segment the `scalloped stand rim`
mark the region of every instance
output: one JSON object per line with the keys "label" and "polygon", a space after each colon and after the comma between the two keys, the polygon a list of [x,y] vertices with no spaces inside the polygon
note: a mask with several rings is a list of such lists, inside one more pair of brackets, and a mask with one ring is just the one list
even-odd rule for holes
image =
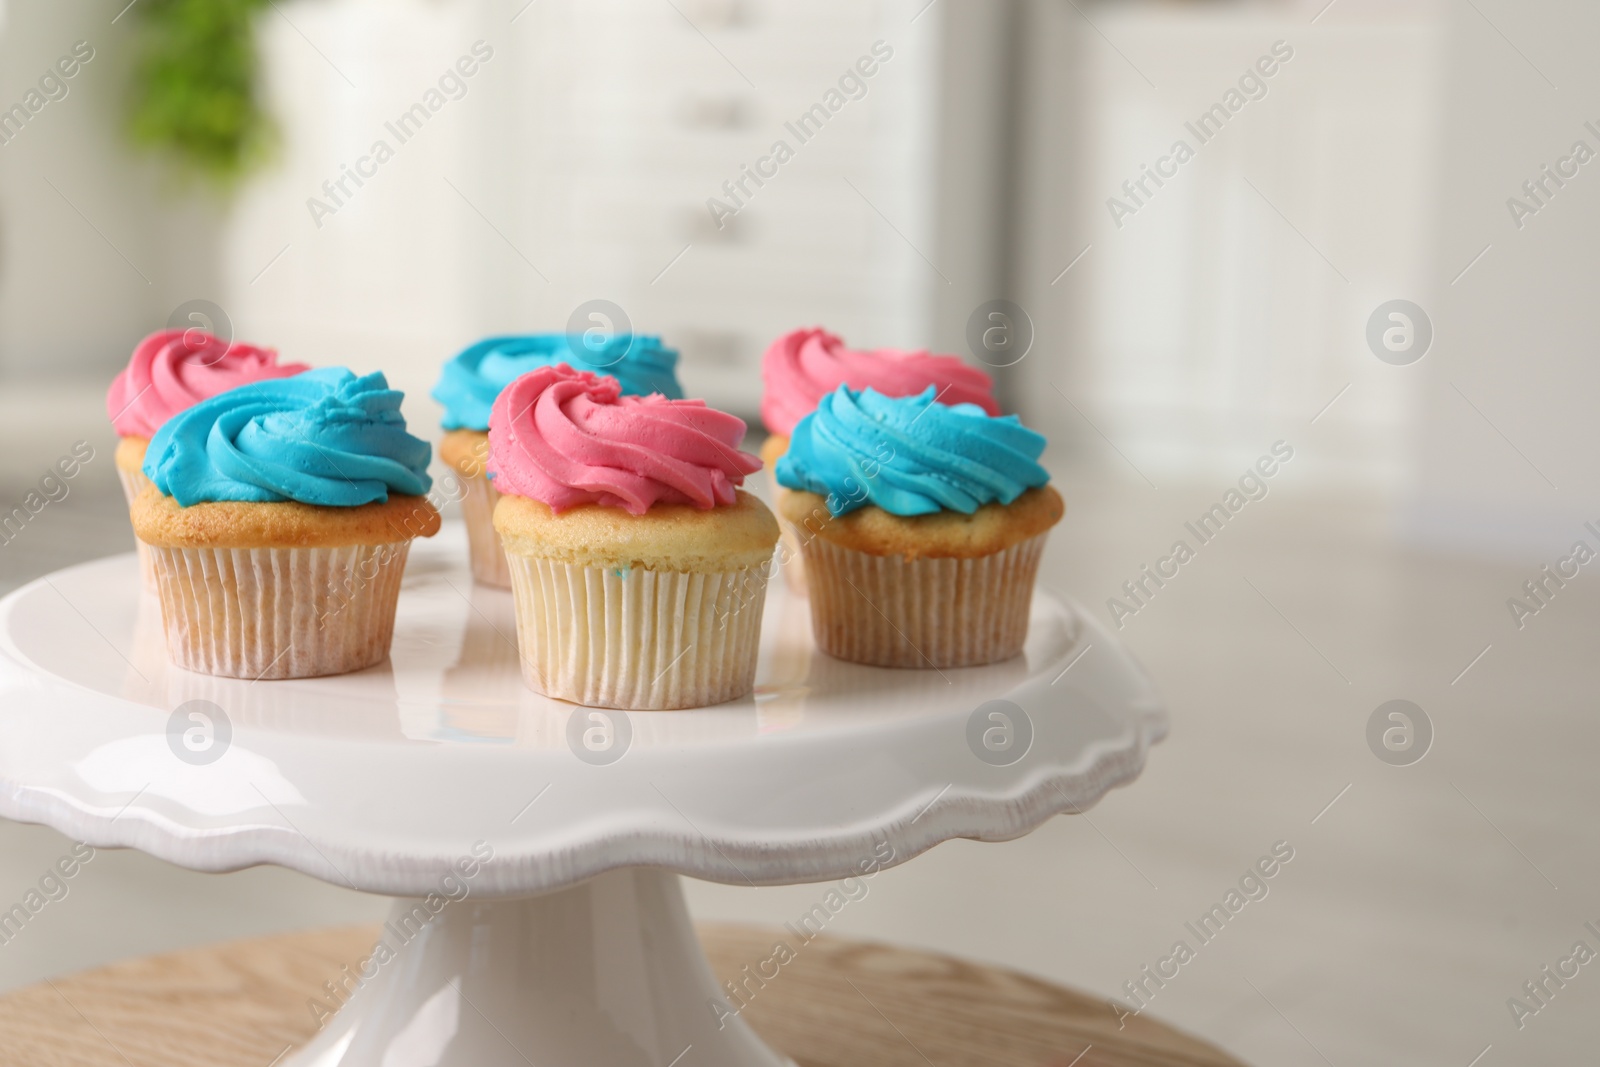
{"label": "scalloped stand rim", "polygon": [[[286,1063],[302,1067],[602,1064],[617,1067],[779,1067],[786,1062],[713,1007],[720,995],[688,920],[677,875],[766,884],[817,882],[854,874],[867,842],[890,844],[889,866],[953,836],[998,840],[1024,835],[1053,813],[1082,810],[1140,773],[1150,746],[1166,734],[1166,717],[1151,682],[1115,636],[1086,612],[1039,593],[1023,658],[953,672],[887,671],[839,662],[815,652],[805,602],[774,584],[763,627],[763,656],[779,696],[639,720],[633,748],[604,775],[568,748],[569,708],[516,686],[509,731],[468,736],[473,744],[414,727],[417,701],[440,699],[475,624],[492,631],[491,613],[511,622],[509,594],[470,586],[463,530],[455,523],[432,542],[414,545],[399,613],[393,666],[331,680],[250,683],[166,670],[131,554],[62,570],[0,599],[0,816],[46,824],[97,847],[132,846],[191,869],[223,871],[267,862],[370,892],[422,897],[439,885],[470,828],[495,827],[494,860],[399,953],[326,1003],[324,1032]],[[171,714],[191,698],[228,702],[239,722],[222,761],[195,768],[174,761]],[[974,719],[999,695],[1032,715],[1031,743],[1009,762],[993,763],[972,746]],[[456,683],[478,683],[515,665],[489,657]],[[356,717],[339,732],[321,729],[327,715]],[[162,682],[154,697],[136,662]],[[562,802],[533,803],[549,787]]]}

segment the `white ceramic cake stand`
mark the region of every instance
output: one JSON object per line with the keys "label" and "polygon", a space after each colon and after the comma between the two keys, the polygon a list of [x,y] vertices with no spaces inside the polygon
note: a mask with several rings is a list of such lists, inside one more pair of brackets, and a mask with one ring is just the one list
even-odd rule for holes
{"label": "white ceramic cake stand", "polygon": [[[683,902],[678,875],[749,885],[843,881],[818,893],[815,928],[868,877],[950,838],[1015,839],[1056,813],[1082,810],[1141,771],[1149,746],[1165,734],[1165,715],[1144,672],[1088,614],[1038,592],[1025,654],[1004,664],[962,670],[886,670],[841,663],[814,650],[806,602],[771,584],[755,695],[717,708],[667,713],[604,713],[538,697],[518,677],[509,593],[472,586],[459,526],[412,550],[390,663],[358,674],[314,680],[251,682],[201,676],[167,666],[155,603],[144,595],[132,554],[59,571],[0,600],[0,816],[49,825],[97,847],[133,847],[190,869],[217,872],[275,863],[340,885],[401,898],[372,958],[353,962],[309,1009],[326,1024],[289,1062],[297,1066],[776,1067],[786,1061],[761,1043],[733,1010],[782,973],[783,952],[750,963],[739,991],[720,989],[703,957]],[[802,953],[810,924],[783,933],[786,950]]]}

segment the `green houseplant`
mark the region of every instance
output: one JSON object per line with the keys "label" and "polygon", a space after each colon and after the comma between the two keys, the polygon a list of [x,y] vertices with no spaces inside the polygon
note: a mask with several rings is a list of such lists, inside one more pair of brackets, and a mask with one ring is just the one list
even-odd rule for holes
{"label": "green houseplant", "polygon": [[143,0],[132,10],[138,20],[138,57],[135,64],[129,128],[135,143],[173,157],[182,168],[225,185],[231,185],[267,156],[274,143],[275,129],[261,102],[258,78],[260,63],[255,40],[255,15],[272,0]]}

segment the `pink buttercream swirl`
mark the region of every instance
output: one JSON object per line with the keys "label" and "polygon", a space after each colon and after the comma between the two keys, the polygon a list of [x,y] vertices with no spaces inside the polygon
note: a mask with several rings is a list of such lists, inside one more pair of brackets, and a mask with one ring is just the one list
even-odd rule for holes
{"label": "pink buttercream swirl", "polygon": [[894,349],[854,350],[846,347],[840,338],[818,327],[794,330],[774,341],[764,354],[762,368],[764,391],[761,407],[762,420],[771,433],[789,436],[798,422],[815,409],[823,396],[833,393],[841,383],[859,391],[869,387],[888,397],[918,396],[930,385],[936,387],[938,402],[948,405],[972,402],[991,415],[1000,414],[990,375],[952,355],[935,355],[923,350],[909,351]]}
{"label": "pink buttercream swirl", "polygon": [[641,516],[654,504],[686,504],[703,509],[733,504],[745,476],[762,468],[760,459],[738,450],[747,428],[740,418],[708,407],[700,400],[673,400],[659,394],[644,396],[622,395],[619,381],[559,365],[541,367],[515,379],[501,391],[490,412],[488,469],[499,492],[540,500],[558,513],[581,504],[611,505]]}
{"label": "pink buttercream swirl", "polygon": [[137,346],[127,367],[114,378],[107,397],[107,412],[118,435],[151,437],[168,418],[210,397],[247,383],[291,376],[310,368],[305,363],[278,364],[276,351],[242,343],[230,343],[199,329],[170,329],[151,334]]}

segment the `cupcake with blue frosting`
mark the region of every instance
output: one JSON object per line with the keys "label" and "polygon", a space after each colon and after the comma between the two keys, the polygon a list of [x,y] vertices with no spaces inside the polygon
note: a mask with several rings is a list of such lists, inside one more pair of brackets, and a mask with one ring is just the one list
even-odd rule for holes
{"label": "cupcake with blue frosting", "polygon": [[545,333],[488,338],[471,345],[446,363],[431,396],[445,408],[440,458],[458,475],[460,494],[475,581],[508,589],[512,586],[506,556],[491,519],[499,497],[487,473],[489,419],[496,399],[510,382],[535,369],[561,364],[618,380],[623,396],[661,394],[672,400],[684,398],[676,373],[678,351],[664,346],[658,336],[619,334],[609,336]]}
{"label": "cupcake with blue frosting", "polygon": [[376,665],[388,655],[402,574],[411,540],[438,532],[440,516],[428,498],[430,446],[408,432],[400,408],[402,397],[379,373],[361,376],[339,367],[240,386],[202,401],[164,422],[150,441],[142,471],[153,484],[133,502],[132,517],[136,535],[151,551],[170,659],[179,667],[208,674],[255,679],[295,678],[344,673]]}
{"label": "cupcake with blue frosting", "polygon": [[[914,396],[932,385],[940,402],[976,404],[991,415],[1000,413],[990,375],[953,355],[934,354],[926,350],[854,349],[825,328],[793,329],[770,344],[762,359],[763,394],[759,410],[769,435],[761,447],[761,456],[771,473],[788,446],[796,425],[841,384],[856,389],[871,388],[887,396]],[[804,596],[807,589],[797,533],[786,522],[782,522],[783,538],[780,558],[788,586]],[[775,484],[773,497],[781,500],[785,489]]]}
{"label": "cupcake with blue frosting", "polygon": [[940,669],[996,662],[1019,654],[1025,641],[1034,580],[1049,530],[1060,520],[1065,506],[1039,462],[1046,440],[1014,416],[993,416],[975,403],[939,404],[933,387],[916,396],[894,397],[841,385],[797,424],[775,472],[778,483],[788,490],[778,503],[784,519],[797,530],[808,577],[815,639],[822,650],[841,659],[878,666]]}

